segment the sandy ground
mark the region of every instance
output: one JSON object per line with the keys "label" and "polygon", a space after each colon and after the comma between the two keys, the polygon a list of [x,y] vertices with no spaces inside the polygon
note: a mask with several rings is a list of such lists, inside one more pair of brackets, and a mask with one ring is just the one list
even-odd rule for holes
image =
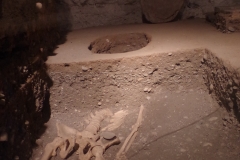
{"label": "sandy ground", "polygon": [[[240,33],[225,34],[218,31],[215,27],[201,19],[196,19],[194,20],[186,20],[163,24],[152,24],[130,25],[119,26],[103,27],[85,29],[79,30],[75,30],[69,33],[67,37],[67,41],[63,44],[58,47],[55,51],[57,55],[49,57],[47,62],[48,64],[65,63],[88,61],[106,59],[111,59],[123,57],[131,57],[136,56],[149,55],[155,53],[161,53],[170,52],[189,49],[202,48],[207,48],[217,55],[220,58],[229,63],[238,70],[240,67],[240,54],[239,52],[240,48],[239,44],[240,38]],[[108,55],[110,54],[92,54],[88,49],[91,42],[100,37],[110,35],[125,33],[133,33],[135,32],[146,33],[152,38],[151,42],[145,47],[139,50],[125,53],[114,54]]]}

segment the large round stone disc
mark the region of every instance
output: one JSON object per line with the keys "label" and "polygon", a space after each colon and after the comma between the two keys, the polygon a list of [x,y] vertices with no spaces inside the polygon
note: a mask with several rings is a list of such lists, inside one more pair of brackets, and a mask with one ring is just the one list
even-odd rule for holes
{"label": "large round stone disc", "polygon": [[174,20],[178,14],[182,7],[184,3],[184,0],[141,0],[141,4],[143,13],[146,19],[150,22],[155,23],[159,23],[168,22]]}

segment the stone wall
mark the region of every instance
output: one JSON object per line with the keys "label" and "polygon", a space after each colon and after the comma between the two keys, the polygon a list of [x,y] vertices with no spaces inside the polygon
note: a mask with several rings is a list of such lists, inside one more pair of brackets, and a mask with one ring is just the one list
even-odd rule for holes
{"label": "stone wall", "polygon": [[142,23],[142,17],[141,8],[140,4],[138,0],[65,0],[65,2],[69,5],[71,12],[73,29],[92,27],[97,26],[118,25],[123,24],[127,24]]}
{"label": "stone wall", "polygon": [[[46,0],[30,1],[26,0],[14,1],[0,0],[0,4],[4,7],[0,7],[0,17],[2,17],[0,21],[0,38],[1,36],[1,31],[8,27],[12,28],[11,31],[17,32],[19,29],[24,30],[30,26],[34,26],[38,27],[36,24],[36,19],[41,19],[44,21],[41,17],[42,12],[45,12],[45,17],[47,13],[48,21],[41,23],[46,23],[45,26],[57,27],[55,25],[65,25],[65,27],[75,29],[102,26],[114,25],[143,23],[142,12],[142,8],[139,0]],[[214,11],[214,7],[219,6],[240,5],[240,0],[186,0],[184,7],[179,15],[180,19],[197,18],[205,18],[206,14]],[[37,11],[35,6],[36,2],[41,2],[44,4],[43,8],[45,8],[41,12]],[[24,17],[24,21],[20,15],[29,15],[31,12],[31,16]],[[6,7],[10,5],[16,11],[10,10]],[[19,26],[16,27],[12,24],[16,24]],[[53,13],[52,10],[56,10]]]}
{"label": "stone wall", "polygon": [[[64,0],[66,4],[70,7],[70,11],[71,17],[70,19],[72,24],[72,29],[76,29],[83,28],[101,26],[113,25],[130,24],[143,23],[142,14],[142,9],[140,4],[140,0]],[[215,6],[230,5],[240,4],[240,0],[186,0],[185,5],[183,9],[181,14],[180,19],[197,18],[205,18],[205,15],[209,12],[213,12]]]}
{"label": "stone wall", "polygon": [[206,14],[214,11],[214,7],[221,6],[225,6],[238,5],[236,4],[240,5],[240,1],[238,0],[188,0],[185,5],[185,7],[182,13],[182,19],[195,18],[205,18]]}

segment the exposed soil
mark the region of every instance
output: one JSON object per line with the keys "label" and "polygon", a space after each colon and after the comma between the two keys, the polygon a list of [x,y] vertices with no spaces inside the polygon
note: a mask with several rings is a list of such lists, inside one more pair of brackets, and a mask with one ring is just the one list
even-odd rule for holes
{"label": "exposed soil", "polygon": [[127,33],[129,34],[124,34],[112,35],[99,38],[94,41],[90,44],[89,49],[90,50],[94,53],[107,53],[111,54],[112,53],[123,53],[138,50],[146,46],[150,41],[150,37],[143,33]]}
{"label": "exposed soil", "polygon": [[[236,118],[238,116],[239,90],[239,83],[234,81],[235,74],[224,67],[220,60],[216,58],[208,51],[204,49],[198,49],[192,51],[162,54],[158,54],[150,56],[113,60],[97,61],[85,63],[75,63],[49,66],[49,74],[54,83],[51,89],[51,96],[50,100],[51,110],[51,119],[45,124],[46,130],[39,138],[36,142],[36,148],[31,159],[38,159],[42,156],[45,145],[53,140],[57,135],[55,123],[58,121],[78,130],[81,131],[88,125],[85,121],[89,114],[107,107],[114,112],[121,110],[127,110],[128,114],[123,125],[113,132],[121,139],[121,144],[109,148],[103,156],[108,160],[113,159],[131,130],[136,121],[141,103],[145,106],[143,121],[136,138],[127,154],[128,159],[144,160],[149,159],[155,160],[162,159],[231,159],[235,160],[240,158],[239,136],[240,125]],[[235,91],[225,95],[224,93],[235,86]],[[228,101],[235,104],[230,107],[224,104]],[[73,154],[67,159],[77,159],[77,155]],[[218,75],[212,74],[215,70],[218,71]],[[52,159],[60,159],[58,156]]]}

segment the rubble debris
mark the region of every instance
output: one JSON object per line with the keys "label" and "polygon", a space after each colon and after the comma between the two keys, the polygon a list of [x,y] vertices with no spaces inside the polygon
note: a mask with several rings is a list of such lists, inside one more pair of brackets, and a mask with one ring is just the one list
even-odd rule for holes
{"label": "rubble debris", "polygon": [[214,23],[219,30],[225,33],[228,33],[240,31],[240,6],[222,6],[220,7],[216,7],[214,13],[215,19],[211,22]]}
{"label": "rubble debris", "polygon": [[86,72],[86,70],[87,72],[89,68],[85,66],[82,66],[82,71]]}
{"label": "rubble debris", "polygon": [[153,88],[145,87],[144,90],[144,92],[146,92],[150,93],[152,89]]}

